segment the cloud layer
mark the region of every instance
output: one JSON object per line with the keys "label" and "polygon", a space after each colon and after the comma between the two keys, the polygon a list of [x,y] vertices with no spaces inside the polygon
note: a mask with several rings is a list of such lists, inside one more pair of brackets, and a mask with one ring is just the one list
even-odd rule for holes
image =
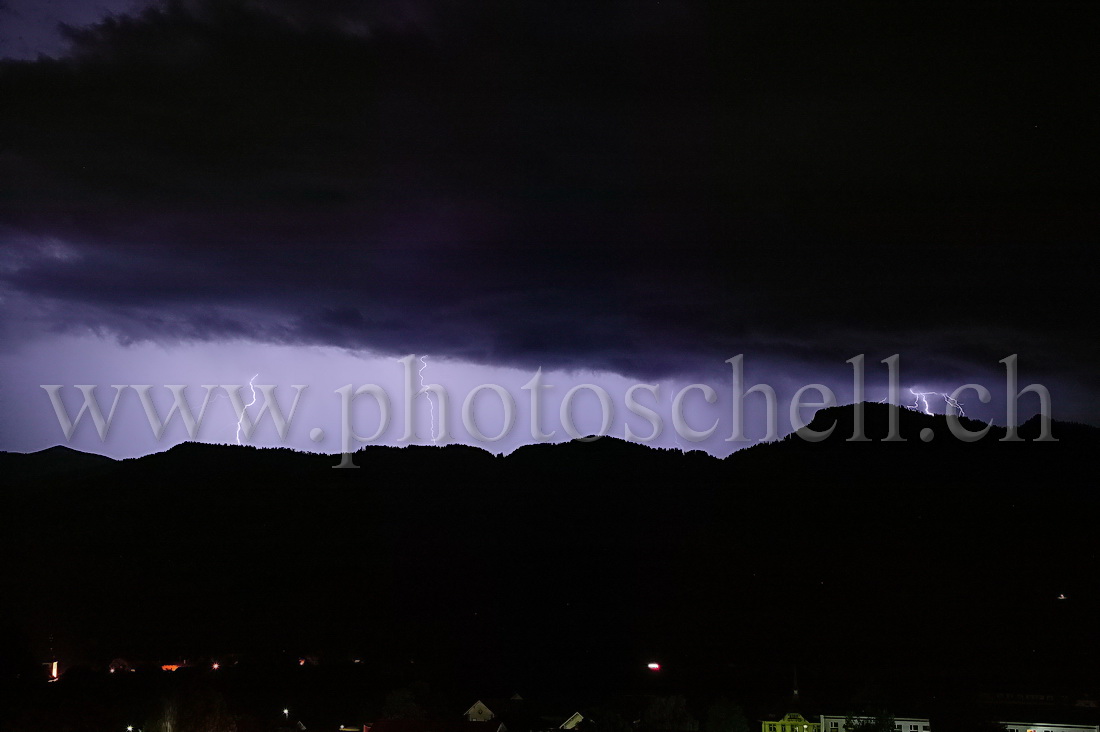
{"label": "cloud layer", "polygon": [[1092,301],[1085,247],[1095,240],[1095,102],[1084,73],[1095,55],[1079,8],[1048,3],[937,17],[858,3],[841,10],[791,4],[553,3],[316,3],[280,2],[172,2],[67,31],[72,48],[65,58],[2,64],[4,148],[0,155],[0,276],[9,344],[45,331],[96,332],[127,342],[251,339],[268,343],[331,345],[390,354],[419,352],[496,365],[597,368],[641,377],[685,373],[744,351],[806,364],[898,350],[947,376],[1019,351],[1036,369],[1095,391],[1096,344],[1080,320]]}

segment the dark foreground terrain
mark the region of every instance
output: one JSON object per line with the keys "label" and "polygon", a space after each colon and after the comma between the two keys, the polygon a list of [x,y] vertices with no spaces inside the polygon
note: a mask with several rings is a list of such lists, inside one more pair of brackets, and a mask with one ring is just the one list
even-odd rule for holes
{"label": "dark foreground terrain", "polygon": [[[341,713],[356,723],[386,716],[461,714],[478,696],[532,691],[605,710],[610,700],[635,699],[614,714],[637,714],[638,695],[685,695],[698,720],[720,696],[739,700],[751,721],[787,705],[796,666],[806,714],[871,705],[945,719],[936,732],[977,714],[970,704],[984,693],[1040,691],[1068,699],[1097,698],[1100,680],[1095,661],[1100,638],[1094,458],[1100,445],[1097,428],[1054,423],[1055,443],[1035,442],[1037,420],[1022,426],[1023,443],[1000,443],[998,427],[979,443],[963,444],[948,436],[943,417],[899,409],[904,443],[883,443],[890,406],[865,404],[870,443],[851,443],[852,406],[820,412],[815,427],[838,421],[834,437],[816,445],[796,438],[743,450],[723,460],[611,440],[525,447],[504,458],[471,447],[366,448],[355,455],[359,470],[332,470],[333,456],[188,443],[141,459],[116,461],[57,448],[30,455],[0,453],[3,476],[3,678],[7,729],[62,727],[48,715],[67,714],[98,730],[135,715],[143,725],[168,686],[215,684],[245,727],[291,696],[320,720]],[[43,663],[56,656],[64,673],[59,683],[46,684]],[[192,665],[170,675],[159,666],[186,661]],[[927,444],[916,437],[926,427],[937,433]]]}

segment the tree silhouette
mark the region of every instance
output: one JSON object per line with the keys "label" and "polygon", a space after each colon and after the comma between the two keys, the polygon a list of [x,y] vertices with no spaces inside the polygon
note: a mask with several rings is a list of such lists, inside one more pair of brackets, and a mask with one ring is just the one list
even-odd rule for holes
{"label": "tree silhouette", "polygon": [[728,698],[723,697],[716,700],[709,706],[704,726],[704,732],[749,732],[749,724],[741,706]]}
{"label": "tree silhouette", "polygon": [[191,685],[178,688],[162,700],[153,716],[144,727],[145,732],[236,732],[237,727],[235,719],[230,715],[224,696],[219,692],[205,685]]}
{"label": "tree silhouette", "polygon": [[671,696],[658,696],[653,698],[643,713],[641,721],[643,729],[652,732],[696,732],[699,726],[697,720],[688,711],[685,697],[678,695]]}

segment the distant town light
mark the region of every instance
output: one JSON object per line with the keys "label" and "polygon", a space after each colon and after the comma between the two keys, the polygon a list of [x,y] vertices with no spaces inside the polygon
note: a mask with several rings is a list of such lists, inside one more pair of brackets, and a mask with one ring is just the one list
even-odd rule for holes
{"label": "distant town light", "polygon": [[306,659],[302,658],[300,658],[298,664],[299,662],[299,666],[304,666],[306,663]]}
{"label": "distant town light", "polygon": [[289,710],[288,708],[284,708],[282,711],[283,715],[288,718],[289,714]]}
{"label": "distant town light", "polygon": [[656,662],[651,662],[647,664],[647,668],[652,671],[658,671],[661,669],[661,665]]}
{"label": "distant town light", "polygon": [[134,727],[131,725],[130,725],[126,727],[127,732],[134,732]]}
{"label": "distant town light", "polygon": [[220,664],[218,662],[214,662],[212,665],[212,670],[217,670],[220,668]]}

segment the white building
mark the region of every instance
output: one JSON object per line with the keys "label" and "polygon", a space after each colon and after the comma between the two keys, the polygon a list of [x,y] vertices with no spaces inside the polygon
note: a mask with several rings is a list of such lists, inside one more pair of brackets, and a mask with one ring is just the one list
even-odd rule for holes
{"label": "white building", "polygon": [[1007,732],[1100,732],[1100,725],[1080,725],[1034,722],[1029,723],[1015,722],[1001,722],[1005,727]]}
{"label": "white building", "polygon": [[[930,724],[929,719],[902,717],[894,717],[895,732],[930,732]],[[845,732],[845,723],[848,716],[820,715],[820,732]],[[1052,732],[1063,732],[1061,729]],[[1098,732],[1095,728],[1092,732]],[[1071,732],[1069,729],[1064,732]],[[859,714],[854,717],[859,718]]]}

